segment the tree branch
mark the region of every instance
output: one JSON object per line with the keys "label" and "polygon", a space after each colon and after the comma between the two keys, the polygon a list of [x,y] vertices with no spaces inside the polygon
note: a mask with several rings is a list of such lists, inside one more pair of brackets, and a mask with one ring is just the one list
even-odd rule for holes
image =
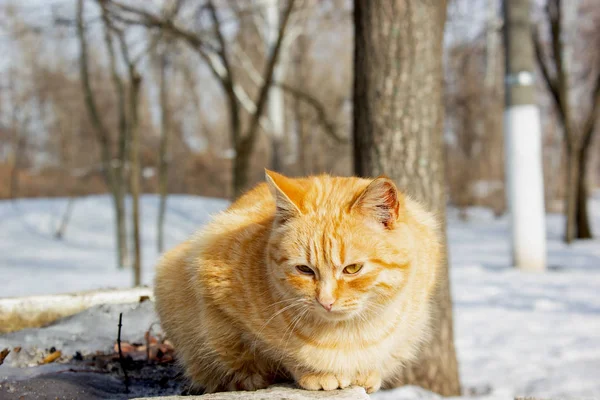
{"label": "tree branch", "polygon": [[[179,8],[175,7],[169,14],[167,18],[162,18],[144,10],[129,6],[113,0],[101,0],[117,9],[110,11],[114,19],[126,24],[143,26],[147,28],[163,30],[185,41],[191,47],[198,52],[201,57],[205,60],[214,77],[222,83],[226,77],[223,66],[220,64],[220,60],[213,55],[219,51],[202,39],[203,33],[198,33],[191,31],[179,26],[173,21]],[[135,15],[138,19],[132,19],[122,15],[117,10],[129,14]]]}
{"label": "tree branch", "polygon": [[[117,94],[118,114],[119,112],[118,125],[119,135],[118,156],[120,163],[119,168],[123,168],[126,158],[126,153],[128,137],[127,132],[127,116],[124,84],[117,70],[116,59],[111,31],[113,28],[109,20],[107,11],[104,3],[99,1],[101,9],[104,33],[104,39],[108,52],[111,77]],[[119,174],[119,179],[122,179],[122,174]]]}
{"label": "tree branch", "polygon": [[556,105],[558,111],[560,115],[561,120],[564,120],[564,116],[561,103],[558,89],[558,85],[555,77],[551,76],[549,70],[544,54],[539,33],[535,26],[532,31],[532,37],[534,45],[535,55],[543,77],[546,85]]}
{"label": "tree branch", "polygon": [[236,151],[240,151],[242,147],[246,147],[246,152],[251,152],[254,144],[261,116],[267,100],[273,78],[273,74],[280,52],[287,25],[294,6],[295,0],[289,0],[283,13],[283,17],[279,28],[276,42],[272,49],[270,49],[270,55],[266,65],[265,71],[263,75],[264,82],[260,90],[256,104],[256,111],[253,115],[246,135],[236,147]]}
{"label": "tree branch", "polygon": [[233,53],[244,69],[248,74],[249,77],[255,85],[260,86],[264,83],[262,76],[255,66],[250,58],[246,52],[242,48],[238,43],[234,43],[233,48]]}
{"label": "tree branch", "polygon": [[202,40],[201,39],[201,35],[176,25],[173,21],[173,19],[176,14],[172,12],[170,18],[164,19],[144,10],[129,6],[113,0],[101,0],[104,2],[126,13],[134,15],[140,19],[132,19],[121,15],[114,10],[110,12],[115,19],[127,24],[144,26],[148,28],[157,28],[166,30],[188,42],[192,47],[199,48],[203,48],[209,45]]}
{"label": "tree branch", "polygon": [[572,149],[576,141],[574,135],[572,123],[570,119],[570,114],[568,98],[568,79],[565,69],[563,55],[564,50],[562,40],[561,0],[550,0],[546,8],[546,12],[551,31],[552,57],[556,72],[556,86],[559,112],[561,116],[563,124],[563,132],[566,144],[568,149]]}
{"label": "tree branch", "polygon": [[212,0],[209,0],[207,4],[213,23],[213,31],[219,44],[219,48],[216,52],[222,65],[224,72],[220,76],[220,81],[227,97],[230,109],[230,114],[231,134],[233,145],[236,146],[240,142],[241,126],[241,118],[238,99],[234,82],[234,74],[229,61],[226,42],[222,33],[220,21]]}
{"label": "tree branch", "polygon": [[213,32],[216,37],[219,44],[219,48],[217,50],[217,54],[218,54],[225,69],[227,77],[230,81],[234,81],[233,75],[233,71],[230,64],[227,52],[226,42],[223,35],[221,28],[221,24],[212,0],[208,0],[207,6],[210,13],[213,24]]}
{"label": "tree branch", "polygon": [[326,134],[336,141],[338,143],[348,143],[348,139],[338,136],[336,124],[328,118],[325,107],[322,102],[312,95],[297,88],[293,87],[281,82],[275,82],[274,84],[282,89],[289,94],[311,106],[317,114],[317,117],[324,129]]}
{"label": "tree branch", "polygon": [[119,11],[135,15],[139,20],[127,18],[113,10],[114,17],[124,23],[135,24],[167,31],[173,36],[182,39],[196,51],[206,63],[213,75],[222,86],[230,109],[230,118],[232,142],[237,144],[240,140],[241,120],[240,109],[232,76],[232,70],[226,55],[226,43],[222,34],[219,20],[216,14],[216,10],[212,6],[213,29],[221,48],[216,49],[201,38],[204,33],[196,33],[176,25],[174,21],[175,13],[170,13],[169,18],[162,18],[144,10],[129,6],[113,0],[103,0],[114,6]]}
{"label": "tree branch", "polygon": [[600,112],[600,69],[599,69],[596,76],[595,83],[593,88],[592,93],[591,103],[592,105],[587,118],[584,124],[582,134],[583,135],[582,142],[582,148],[588,147],[591,143],[593,134],[595,130],[596,121],[598,120]]}
{"label": "tree branch", "polygon": [[80,50],[79,62],[80,72],[84,95],[85,103],[87,109],[93,126],[96,137],[101,147],[101,154],[104,173],[108,186],[114,189],[114,179],[111,166],[111,156],[109,138],[108,132],[100,116],[91,86],[89,71],[87,40],[85,36],[85,30],[83,20],[83,15],[84,11],[83,0],[78,0],[77,5],[77,34],[79,38]]}

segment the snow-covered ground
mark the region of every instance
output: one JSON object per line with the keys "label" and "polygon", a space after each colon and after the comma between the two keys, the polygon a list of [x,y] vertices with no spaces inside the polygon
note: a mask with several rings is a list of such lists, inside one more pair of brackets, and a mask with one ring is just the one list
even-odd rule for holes
{"label": "snow-covered ground", "polygon": [[[449,210],[449,232],[452,288],[455,310],[455,334],[463,388],[485,399],[509,399],[516,395],[532,395],[548,398],[567,398],[600,397],[600,244],[598,240],[565,245],[561,242],[562,218],[558,215],[548,215],[549,272],[542,274],[523,273],[510,268],[507,218],[495,219],[490,211],[470,208],[468,222],[459,221],[457,210]],[[67,203],[65,199],[41,199],[0,202],[0,297],[65,292],[104,287],[125,287],[131,285],[131,270],[115,270],[115,261],[111,207],[107,195],[77,199],[64,240],[57,240],[53,236]],[[226,205],[225,201],[188,196],[173,196],[169,198],[166,231],[167,246],[172,246],[185,238]],[[144,245],[143,250],[144,283],[151,283],[153,266],[158,256],[155,245],[158,198],[145,195],[142,208]],[[600,191],[590,202],[594,229],[600,235]],[[382,393],[377,399],[395,398]]]}
{"label": "snow-covered ground", "polygon": [[[131,270],[117,270],[112,205],[108,196],[91,196],[77,199],[74,204],[72,214],[63,240],[56,239],[54,235],[60,223],[67,205],[67,199],[25,199],[14,202],[0,200],[0,274],[5,284],[0,287],[0,297],[47,294],[112,287],[128,287],[132,285],[133,275]],[[168,201],[165,229],[165,246],[169,248],[184,240],[199,227],[208,221],[211,215],[225,208],[227,204],[225,200],[185,196],[171,196]],[[154,266],[159,256],[156,245],[157,229],[158,196],[144,196],[142,202],[142,238],[143,284],[151,284]]]}

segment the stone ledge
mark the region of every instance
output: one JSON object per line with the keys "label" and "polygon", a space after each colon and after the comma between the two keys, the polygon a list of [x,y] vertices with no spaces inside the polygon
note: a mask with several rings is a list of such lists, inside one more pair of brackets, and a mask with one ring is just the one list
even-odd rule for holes
{"label": "stone ledge", "polygon": [[280,386],[278,385],[262,390],[251,392],[247,391],[243,392],[225,392],[202,395],[203,396],[188,396],[147,397],[135,399],[136,400],[236,400],[240,399],[263,400],[309,400],[320,399],[343,400],[368,400],[370,398],[362,387],[355,387],[342,390],[330,391],[310,391],[298,389],[290,386]]}

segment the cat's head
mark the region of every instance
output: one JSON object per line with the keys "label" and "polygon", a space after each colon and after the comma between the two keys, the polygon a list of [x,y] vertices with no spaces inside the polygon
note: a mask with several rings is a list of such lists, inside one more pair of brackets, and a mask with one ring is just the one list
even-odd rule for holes
{"label": "cat's head", "polygon": [[366,313],[381,312],[399,294],[408,279],[411,262],[412,239],[406,223],[405,199],[390,179],[383,177],[372,180],[323,176],[301,179],[288,178],[267,170],[267,182],[276,202],[276,211],[267,253],[269,273],[274,289],[291,302],[301,301],[314,317],[326,320],[337,321],[360,317]]}

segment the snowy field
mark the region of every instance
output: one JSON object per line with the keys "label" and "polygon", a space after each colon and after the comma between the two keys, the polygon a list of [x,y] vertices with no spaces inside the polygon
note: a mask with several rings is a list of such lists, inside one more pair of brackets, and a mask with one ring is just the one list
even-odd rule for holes
{"label": "snowy field", "polygon": [[[568,247],[561,243],[562,219],[559,215],[548,215],[549,272],[545,274],[521,273],[510,268],[507,218],[495,219],[490,211],[471,208],[467,222],[459,221],[457,210],[449,210],[449,232],[452,288],[455,310],[455,331],[462,383],[467,393],[482,399],[509,399],[516,395],[533,395],[543,398],[600,398],[600,241],[581,242]],[[94,196],[78,199],[75,203],[72,218],[63,241],[53,237],[67,203],[65,199],[42,199],[0,202],[0,297],[66,292],[107,287],[125,287],[131,285],[131,271],[116,271],[110,202],[107,196]],[[167,245],[172,246],[184,239],[226,205],[225,201],[187,196],[173,196],[169,199],[166,232]],[[158,198],[145,195],[142,209],[144,246],[143,250],[144,282],[151,283],[153,266],[158,258],[155,244]],[[600,194],[598,191],[591,202],[594,231],[600,235]],[[379,400],[395,398],[391,393],[373,396]]]}

